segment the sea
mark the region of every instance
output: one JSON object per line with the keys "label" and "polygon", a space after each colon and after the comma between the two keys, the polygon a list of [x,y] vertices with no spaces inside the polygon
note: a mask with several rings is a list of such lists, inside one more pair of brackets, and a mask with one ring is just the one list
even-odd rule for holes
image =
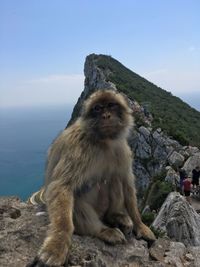
{"label": "sea", "polygon": [[71,117],[72,107],[60,106],[49,107],[4,108],[0,108],[0,196],[19,196],[22,200],[26,200],[31,194],[39,189],[43,185],[44,179],[45,166],[47,155],[47,151],[52,142],[66,126],[68,121]]}

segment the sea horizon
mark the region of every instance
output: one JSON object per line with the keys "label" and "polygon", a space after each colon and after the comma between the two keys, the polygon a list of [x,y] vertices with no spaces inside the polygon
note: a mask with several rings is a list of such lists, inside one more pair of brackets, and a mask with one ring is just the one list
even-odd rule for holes
{"label": "sea horizon", "polygon": [[48,148],[56,137],[66,126],[71,116],[73,106],[60,105],[56,106],[39,107],[14,107],[0,108],[0,196],[17,196],[24,200],[26,200],[31,194],[39,189],[43,185],[44,179],[45,164],[47,155]]}

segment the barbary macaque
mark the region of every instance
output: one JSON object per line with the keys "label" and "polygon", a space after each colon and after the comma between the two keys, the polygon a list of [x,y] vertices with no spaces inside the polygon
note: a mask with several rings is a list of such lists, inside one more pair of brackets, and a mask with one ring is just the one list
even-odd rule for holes
{"label": "barbary macaque", "polygon": [[53,143],[49,151],[44,189],[44,195],[50,221],[49,228],[45,239],[36,259],[29,266],[39,267],[55,266],[59,266],[65,263],[69,249],[73,232],[82,235],[88,235],[96,237],[110,244],[116,244],[125,242],[127,237],[133,230],[138,238],[144,238],[145,240],[154,241],[155,237],[150,229],[142,223],[137,204],[136,193],[134,182],[134,176],[132,170],[132,153],[128,145],[127,140],[129,133],[133,126],[133,115],[124,96],[117,91],[104,89],[97,91],[90,96],[84,103],[81,116],[69,127],[64,130]]}

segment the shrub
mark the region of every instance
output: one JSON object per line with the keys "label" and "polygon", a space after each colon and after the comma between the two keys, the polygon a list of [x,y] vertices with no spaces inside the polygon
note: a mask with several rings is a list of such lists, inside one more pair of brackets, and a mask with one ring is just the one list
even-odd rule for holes
{"label": "shrub", "polygon": [[150,226],[153,222],[155,218],[155,213],[151,212],[147,212],[147,213],[142,214],[142,220],[146,225]]}
{"label": "shrub", "polygon": [[158,228],[156,228],[152,226],[150,226],[150,228],[156,237],[157,238],[161,238],[165,236],[166,234],[166,232]]}
{"label": "shrub", "polygon": [[157,180],[153,185],[153,187],[151,191],[149,192],[151,193],[148,197],[148,203],[150,207],[151,210],[156,210],[156,211],[160,209],[160,208],[164,202],[169,193],[173,191],[172,184],[168,182]]}

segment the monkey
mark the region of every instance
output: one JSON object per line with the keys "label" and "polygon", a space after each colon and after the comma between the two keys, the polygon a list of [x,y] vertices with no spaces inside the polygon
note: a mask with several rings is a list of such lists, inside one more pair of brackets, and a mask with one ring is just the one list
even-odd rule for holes
{"label": "monkey", "polygon": [[155,237],[153,233],[142,221],[137,204],[136,191],[134,182],[135,178],[132,169],[133,156],[127,141],[130,132],[134,125],[133,113],[127,102],[127,99],[118,91],[107,89],[96,91],[85,100],[80,117],[70,126],[65,129],[56,139],[51,146],[48,155],[47,165],[43,196],[46,204],[50,222],[48,228],[47,235],[34,261],[28,266],[35,267],[59,266],[65,263],[70,247],[72,235],[74,232],[80,235],[87,235],[99,238],[109,244],[113,245],[126,242],[128,236],[133,230],[138,238],[143,238],[148,241],[154,241]]}

